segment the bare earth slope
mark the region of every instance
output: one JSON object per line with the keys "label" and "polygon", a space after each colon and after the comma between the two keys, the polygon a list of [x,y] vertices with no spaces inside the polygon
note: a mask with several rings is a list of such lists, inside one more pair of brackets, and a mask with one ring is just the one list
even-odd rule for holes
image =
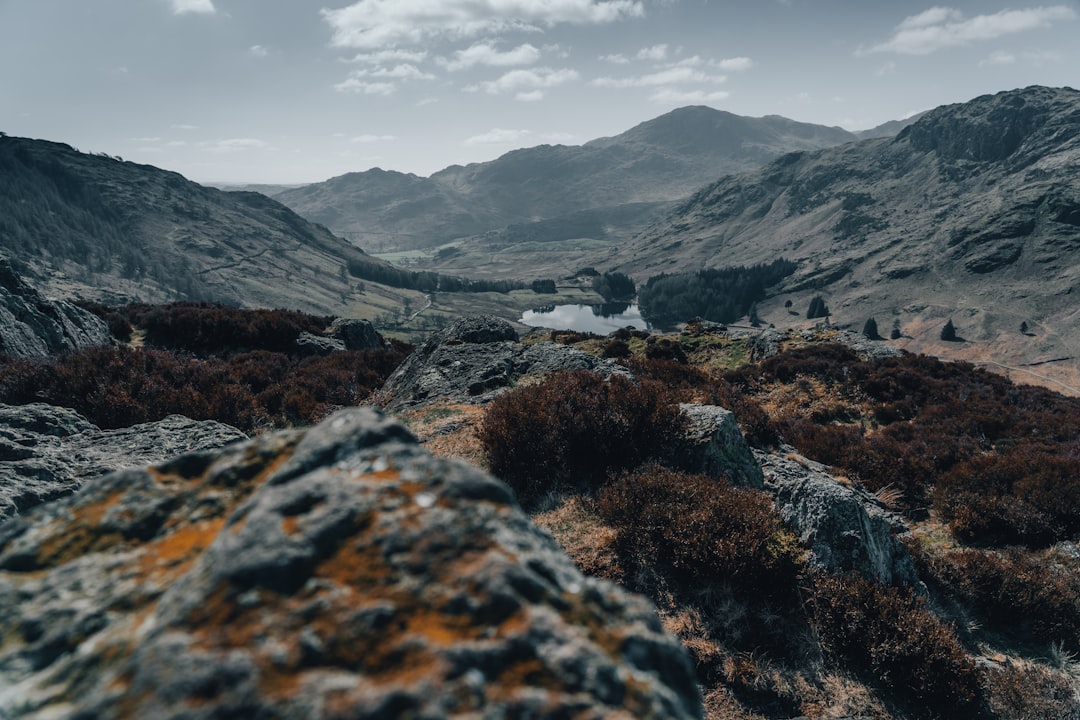
{"label": "bare earth slope", "polygon": [[[903,334],[897,345],[941,356],[999,363],[1018,368],[1017,380],[1036,380],[1031,372],[1080,388],[1080,307],[1073,293],[1080,275],[1080,91],[1031,86],[933,110],[892,138],[874,139],[825,150],[787,155],[755,173],[719,179],[630,243],[618,268],[641,279],[660,273],[766,262],[781,256],[800,262],[800,267],[758,311],[763,320],[784,327],[800,323],[812,296],[824,295],[835,322],[858,329],[872,316],[886,335],[895,320]],[[942,342],[939,331],[951,317],[962,342]]]}

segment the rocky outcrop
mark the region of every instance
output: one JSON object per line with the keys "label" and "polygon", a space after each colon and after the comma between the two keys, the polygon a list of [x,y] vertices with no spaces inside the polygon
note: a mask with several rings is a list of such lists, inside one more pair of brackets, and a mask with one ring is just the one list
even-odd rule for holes
{"label": "rocky outcrop", "polygon": [[370,322],[366,320],[346,318],[338,318],[325,330],[323,336],[304,331],[300,333],[295,343],[296,351],[305,356],[324,356],[336,351],[352,351],[372,349],[380,349],[385,347],[383,340]]}
{"label": "rocky outcrop", "polygon": [[715,476],[723,475],[729,478],[734,485],[759,488],[763,487],[763,474],[740,429],[732,412],[718,406],[694,404],[680,404],[680,408],[687,421],[686,426],[668,459],[668,464],[685,472]]}
{"label": "rocky outcrop", "polygon": [[18,275],[6,258],[0,256],[0,353],[17,357],[41,357],[101,345],[109,345],[112,341],[108,327],[103,321],[92,314],[67,302],[47,299]]}
{"label": "rocky outcrop", "polygon": [[116,472],[87,484],[81,492],[0,524],[0,716],[14,712],[28,718],[317,718],[702,717],[701,702],[685,650],[663,631],[652,605],[610,583],[582,576],[552,540],[520,511],[506,485],[459,461],[432,458],[402,426],[370,408],[343,411],[311,429],[271,434],[218,451],[186,454],[151,469]]}
{"label": "rocky outcrop", "polygon": [[158,421],[116,430],[101,430],[73,410],[42,404],[12,406],[0,404],[0,521],[40,504],[72,493],[89,480],[119,469],[146,466],[184,452],[214,449],[247,437],[241,431],[215,421],[195,421],[179,415],[170,416]]}
{"label": "rocky outcrop", "polygon": [[434,335],[408,357],[387,380],[380,393],[383,404],[390,409],[419,404],[434,398],[447,399],[457,402],[485,403],[526,375],[546,373],[564,370],[588,370],[606,377],[613,373],[629,375],[628,371],[611,360],[604,360],[570,347],[547,342],[527,346],[520,343],[516,330],[506,320],[485,316],[465,317]]}
{"label": "rocky outcrop", "polygon": [[907,529],[899,517],[885,510],[873,495],[852,486],[843,485],[827,473],[825,466],[795,455],[784,457],[757,451],[756,455],[764,472],[766,489],[773,494],[775,505],[784,523],[798,534],[803,545],[810,550],[810,564],[835,572],[855,571],[884,584],[905,584],[918,587],[920,582],[909,553],[896,536]]}

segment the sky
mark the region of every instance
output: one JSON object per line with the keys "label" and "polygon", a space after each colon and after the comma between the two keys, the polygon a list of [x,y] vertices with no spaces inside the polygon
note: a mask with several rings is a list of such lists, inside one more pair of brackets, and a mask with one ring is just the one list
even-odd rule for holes
{"label": "sky", "polygon": [[202,183],[308,183],[374,167],[426,175],[448,166],[490,160],[513,149],[543,144],[576,144],[619,133],[678,107],[698,104],[748,116],[771,115],[858,130],[980,95],[1031,85],[1080,87],[1080,0],[1041,5],[978,2],[928,3],[819,0],[114,0],[0,0],[0,131],[11,135],[46,139],[173,170]]}

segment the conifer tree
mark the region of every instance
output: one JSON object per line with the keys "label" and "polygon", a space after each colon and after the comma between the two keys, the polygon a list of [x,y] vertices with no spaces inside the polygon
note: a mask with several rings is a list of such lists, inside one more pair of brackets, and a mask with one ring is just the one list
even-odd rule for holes
{"label": "conifer tree", "polygon": [[945,326],[942,329],[940,336],[941,340],[946,341],[957,341],[957,336],[955,328],[951,319],[949,319]]}

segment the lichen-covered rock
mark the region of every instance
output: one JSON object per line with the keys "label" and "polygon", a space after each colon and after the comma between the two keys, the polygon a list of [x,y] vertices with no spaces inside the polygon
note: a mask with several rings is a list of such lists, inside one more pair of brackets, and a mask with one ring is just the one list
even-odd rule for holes
{"label": "lichen-covered rock", "polygon": [[247,436],[231,426],[212,421],[195,421],[180,415],[173,415],[158,421],[116,430],[101,430],[73,410],[42,404],[12,406],[0,404],[0,521],[37,505],[72,493],[88,480],[122,468],[139,467],[160,462],[179,453],[218,448]]}
{"label": "lichen-covered rock", "polygon": [[865,577],[887,584],[904,584],[921,587],[911,556],[896,535],[906,530],[900,518],[882,508],[872,495],[842,484],[828,474],[824,466],[804,458],[793,459],[760,452],[755,452],[764,472],[765,488],[773,494],[775,505],[783,521],[799,535],[801,543],[810,550],[810,563],[833,572],[857,571]]}
{"label": "lichen-covered rock", "polygon": [[670,455],[668,463],[673,467],[686,472],[715,476],[726,475],[734,485],[758,488],[763,488],[763,474],[740,429],[732,412],[718,406],[694,404],[680,404],[680,409],[687,420],[686,426]]}
{"label": "lichen-covered rock", "polygon": [[486,403],[526,375],[568,370],[588,370],[606,377],[613,373],[629,375],[627,370],[613,361],[601,359],[571,347],[545,342],[527,346],[520,343],[516,330],[506,320],[485,316],[465,317],[432,336],[402,363],[387,380],[380,392],[383,404],[391,409],[419,404],[436,398],[469,403]]}
{"label": "lichen-covered rock", "polygon": [[91,313],[64,301],[46,299],[40,292],[30,286],[16,273],[7,258],[0,256],[0,353],[18,357],[42,357],[89,347],[111,344],[112,338],[106,324]]}
{"label": "lichen-covered rock", "polygon": [[303,356],[307,357],[328,355],[334,352],[340,352],[346,349],[344,341],[338,338],[333,338],[316,335],[306,331],[301,331],[294,343],[296,351]]}
{"label": "lichen-covered rock", "polygon": [[681,645],[663,631],[652,605],[606,581],[583,577],[552,540],[521,512],[504,484],[459,461],[433,458],[402,426],[370,408],[343,411],[310,430],[273,433],[220,451],[184,455],[149,470],[130,470],[98,478],[76,494],[0,525],[0,716],[14,712],[29,718],[434,718],[695,718],[703,714],[692,668]]}

